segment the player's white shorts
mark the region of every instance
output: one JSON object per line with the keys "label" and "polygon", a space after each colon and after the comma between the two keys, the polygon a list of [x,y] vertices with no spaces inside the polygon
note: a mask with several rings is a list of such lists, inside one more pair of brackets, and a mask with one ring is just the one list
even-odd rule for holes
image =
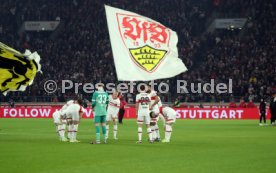
{"label": "player's white shorts", "polygon": [[150,118],[151,120],[149,113],[150,115],[150,113],[149,109],[139,109],[138,112],[137,119],[137,123],[140,124],[144,123],[146,124],[150,124]]}
{"label": "player's white shorts", "polygon": [[175,123],[176,119],[176,113],[172,113],[170,114],[169,114],[166,120],[166,123]]}
{"label": "player's white shorts", "polygon": [[77,111],[73,111],[69,113],[66,113],[67,117],[67,119],[70,119],[68,120],[72,119],[74,121],[79,121],[80,117],[79,119],[79,113]]}
{"label": "player's white shorts", "polygon": [[61,119],[61,115],[60,111],[55,111],[53,114],[53,119],[55,124],[61,124],[62,123]]}
{"label": "player's white shorts", "polygon": [[150,118],[151,119],[149,115],[148,116],[144,116],[140,115],[140,117],[138,114],[137,121],[138,124],[143,124],[143,123],[147,125],[150,124],[150,120],[151,122]]}
{"label": "player's white shorts", "polygon": [[72,119],[74,121],[79,121],[80,119],[79,115],[80,107],[79,105],[75,104],[71,105],[65,110],[65,112],[67,119]]}
{"label": "player's white shorts", "polygon": [[113,119],[117,119],[118,117],[118,111],[113,111],[109,109],[107,111],[106,121],[111,121]]}

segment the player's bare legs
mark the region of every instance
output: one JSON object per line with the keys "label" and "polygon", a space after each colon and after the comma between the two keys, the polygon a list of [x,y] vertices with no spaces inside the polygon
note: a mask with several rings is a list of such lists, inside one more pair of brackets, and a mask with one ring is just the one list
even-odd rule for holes
{"label": "player's bare legs", "polygon": [[117,139],[117,133],[118,129],[117,122],[117,118],[112,118],[113,124],[113,136],[116,141]]}
{"label": "player's bare legs", "polygon": [[59,133],[61,137],[61,141],[66,142],[69,140],[65,137],[65,134],[66,126],[67,122],[63,120],[60,122],[62,122],[59,126]]}
{"label": "player's bare legs", "polygon": [[151,121],[150,126],[152,133],[152,140],[155,141],[157,137],[155,129],[156,127],[155,128],[156,122],[152,122]]}
{"label": "player's bare legs", "polygon": [[147,133],[149,137],[149,142],[152,143],[153,142],[152,133],[151,129],[150,124],[146,124],[147,129]]}
{"label": "player's bare legs", "polygon": [[53,114],[54,123],[56,127],[56,131],[60,139],[60,140],[65,142],[68,141],[66,137],[65,136],[66,122],[67,121],[63,119],[61,115],[61,112],[59,111],[55,111]]}
{"label": "player's bare legs", "polygon": [[144,122],[146,123],[147,133],[149,138],[149,142],[152,143],[153,141],[152,135],[152,131],[150,125],[150,123],[149,118],[147,121],[145,118],[143,122],[140,118],[137,123],[138,123],[138,139],[137,143],[142,143],[142,127]]}
{"label": "player's bare legs", "polygon": [[57,132],[59,136],[61,141],[66,141],[65,134],[65,124],[61,123],[55,123],[56,127],[56,132]]}
{"label": "player's bare legs", "polygon": [[156,138],[155,141],[159,142],[160,140],[160,135],[158,123],[158,118],[157,121],[154,127],[155,131]]}
{"label": "player's bare legs", "polygon": [[172,124],[174,123],[167,122],[165,126],[165,138],[161,141],[164,143],[169,143],[170,141],[171,136],[172,132]]}
{"label": "player's bare legs", "polygon": [[138,122],[138,139],[137,143],[142,143],[142,125],[144,125],[140,122]]}
{"label": "player's bare legs", "polygon": [[76,139],[78,130],[79,121],[74,121],[76,120],[72,121],[72,128],[71,126],[72,129],[70,142],[80,142]]}
{"label": "player's bare legs", "polygon": [[73,127],[73,123],[71,119],[69,119],[68,121],[67,119],[68,125],[68,137],[70,141],[72,137]]}
{"label": "player's bare legs", "polygon": [[109,136],[109,120],[107,120],[106,123],[106,138],[105,139],[107,140]]}

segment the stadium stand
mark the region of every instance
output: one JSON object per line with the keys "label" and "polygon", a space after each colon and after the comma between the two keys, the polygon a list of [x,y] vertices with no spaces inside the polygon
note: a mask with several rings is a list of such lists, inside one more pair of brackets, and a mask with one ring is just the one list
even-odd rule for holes
{"label": "stadium stand", "polygon": [[[92,1],[86,0],[42,0],[38,1],[32,0],[23,1],[17,0],[5,0],[0,7],[0,15],[5,17],[0,18],[0,41],[20,50],[29,49],[38,51],[42,58],[43,74],[38,76],[32,86],[28,88],[26,92],[17,92],[11,93],[5,98],[1,96],[0,101],[8,101],[11,97],[16,101],[32,102],[41,101],[45,102],[62,101],[75,96],[74,91],[69,91],[64,94],[59,90],[53,94],[47,94],[43,89],[44,82],[51,79],[57,81],[59,86],[63,78],[81,83],[113,82],[118,83],[114,66],[104,10],[104,4],[110,5],[135,12],[156,20],[176,31],[179,37],[179,56],[188,67],[189,71],[174,78],[157,81],[169,83],[171,87],[169,94],[161,94],[162,100],[167,101],[174,101],[177,97],[182,102],[229,102],[233,98],[238,101],[243,96],[246,100],[253,99],[257,101],[260,97],[268,97],[275,88],[276,74],[276,63],[275,59],[276,49],[276,21],[275,10],[276,3],[272,1],[237,1],[183,0],[167,0],[159,4],[157,0],[108,1],[96,0]],[[189,82],[210,82],[210,79],[214,79],[218,82],[228,82],[229,77],[233,79],[233,94],[176,94],[176,79],[186,80]],[[215,17],[246,17],[248,21],[243,29],[216,30],[212,33],[206,33],[209,20]],[[60,20],[62,24],[56,33],[39,31],[35,32],[17,32],[24,21],[48,21],[51,20]],[[87,94],[80,90],[80,94],[89,99],[92,94]],[[128,101],[133,100],[134,94],[127,94]]]}

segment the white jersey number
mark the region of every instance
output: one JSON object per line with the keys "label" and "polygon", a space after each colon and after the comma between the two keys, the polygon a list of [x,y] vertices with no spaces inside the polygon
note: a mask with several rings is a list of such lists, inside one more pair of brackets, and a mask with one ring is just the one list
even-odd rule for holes
{"label": "white jersey number", "polygon": [[98,103],[103,104],[104,102],[105,104],[107,99],[106,95],[99,95],[98,98]]}

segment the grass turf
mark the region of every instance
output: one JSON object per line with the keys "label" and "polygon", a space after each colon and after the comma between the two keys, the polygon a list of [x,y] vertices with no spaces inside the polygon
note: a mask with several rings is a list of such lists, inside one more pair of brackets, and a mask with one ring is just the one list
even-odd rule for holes
{"label": "grass turf", "polygon": [[[82,120],[79,129],[78,138],[82,143],[63,143],[58,140],[54,125],[51,119],[0,119],[0,172],[7,173],[63,173],[88,172],[129,173],[156,172],[161,173],[166,172],[175,172],[218,173],[271,173],[275,171],[276,159],[276,127],[259,127],[257,121],[249,120],[178,120],[174,127],[171,144],[165,144],[159,143],[149,144],[146,140],[145,129],[143,129],[143,136],[144,140],[142,145],[135,144],[137,137],[137,127],[134,120],[125,120],[123,125],[119,126],[118,136],[119,140],[116,143],[110,139],[108,144],[94,145],[90,145],[89,141],[95,137],[95,130],[91,120]],[[163,137],[163,128],[160,133]]]}

